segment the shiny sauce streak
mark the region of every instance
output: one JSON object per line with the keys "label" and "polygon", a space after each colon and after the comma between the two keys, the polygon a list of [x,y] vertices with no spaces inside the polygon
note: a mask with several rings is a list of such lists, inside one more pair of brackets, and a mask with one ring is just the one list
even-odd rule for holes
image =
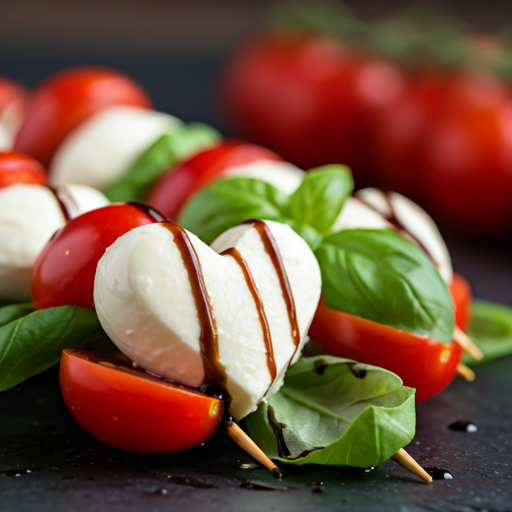
{"label": "shiny sauce streak", "polygon": [[291,287],[281,255],[279,248],[269,228],[265,222],[258,220],[248,220],[243,224],[251,224],[257,231],[263,243],[265,249],[271,260],[279,279],[282,292],[286,304],[291,330],[292,338],[296,348],[291,358],[288,366],[290,366],[292,361],[299,346],[301,337],[298,322],[294,299]]}
{"label": "shiny sauce streak", "polygon": [[242,271],[249,290],[254,300],[257,309],[263,335],[266,350],[267,360],[267,364],[271,379],[271,385],[275,381],[277,374],[277,369],[273,349],[272,338],[265,311],[263,302],[249,267],[240,253],[236,248],[232,247],[222,252],[222,256],[230,255],[238,264]]}
{"label": "shiny sauce streak", "polygon": [[133,201],[126,203],[134,207],[152,219],[156,222],[162,222],[168,220],[162,213],[155,208],[145,203],[140,202],[136,201]]}
{"label": "shiny sauce streak", "polygon": [[[67,222],[73,217],[67,206],[61,197],[61,192],[60,192],[55,188],[47,186],[48,190],[52,193],[56,200],[59,206],[63,216],[66,222]],[[68,198],[74,202],[74,201],[69,194]]]}
{"label": "shiny sauce streak", "polygon": [[180,226],[170,221],[160,223],[161,225],[170,231],[174,237],[174,241],[180,252],[188,275],[198,315],[201,331],[200,341],[201,353],[205,369],[205,381],[210,384],[215,384],[226,390],[227,378],[225,367],[220,363],[217,327],[209,297],[207,292],[201,267],[197,254],[185,230]]}
{"label": "shiny sauce streak", "polygon": [[391,199],[391,193],[388,191],[380,191],[387,204],[389,209],[389,213],[385,214],[372,204],[358,195],[352,196],[358,201],[382,217],[386,221],[390,223],[399,233],[424,251],[434,264],[434,265],[438,266],[438,264],[435,260],[430,252],[420,240],[409,230],[404,226],[398,218]]}

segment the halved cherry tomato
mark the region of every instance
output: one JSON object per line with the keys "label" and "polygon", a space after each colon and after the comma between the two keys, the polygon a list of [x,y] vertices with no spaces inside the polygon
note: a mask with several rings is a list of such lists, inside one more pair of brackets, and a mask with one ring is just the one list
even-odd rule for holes
{"label": "halved cherry tomato", "polygon": [[401,377],[405,385],[416,389],[416,401],[420,402],[440,393],[453,379],[463,351],[457,343],[443,343],[434,339],[413,334],[346,313],[329,308],[322,297],[309,332],[312,339],[320,342],[327,354],[353,359],[390,370]]}
{"label": "halved cherry tomato", "polygon": [[465,331],[468,327],[471,316],[472,293],[471,288],[467,280],[457,273],[453,273],[452,281],[449,287],[454,306],[455,316],[455,323],[461,330]]}
{"label": "halved cherry tomato", "polygon": [[98,67],[81,66],[61,71],[49,77],[36,88],[31,98],[27,114],[15,140],[15,150],[32,156],[48,167],[54,153],[61,142],[77,125],[93,114],[107,107],[118,105],[129,105],[150,108],[152,104],[147,95],[135,81],[119,71]]}
{"label": "halved cherry tomato", "polygon": [[148,198],[148,202],[156,207],[171,219],[175,219],[188,198],[201,189],[208,186],[215,180],[228,175],[230,168],[262,160],[283,161],[278,155],[263,147],[241,141],[227,140],[216,147],[201,152],[172,168],[158,181]]}
{"label": "halved cherry tomato", "polygon": [[89,433],[106,444],[124,450],[137,453],[168,453],[184,450],[200,444],[213,434],[222,417],[223,405],[221,401],[184,386],[172,383],[137,369],[119,359],[91,352],[67,348],[62,355],[60,369],[60,383],[63,399],[75,420]]}
{"label": "halved cherry tomato", "polygon": [[53,236],[38,257],[33,267],[31,286],[32,301],[36,309],[41,309],[65,305],[76,305],[86,308],[94,308],[93,288],[97,264],[107,248],[121,236],[136,227],[166,220],[158,211],[141,203],[118,203],[88,212],[71,220]]}
{"label": "halved cherry tomato", "polygon": [[46,174],[44,169],[39,162],[25,155],[13,152],[4,152],[0,151],[0,189],[15,184],[29,184],[46,185],[47,181]]}

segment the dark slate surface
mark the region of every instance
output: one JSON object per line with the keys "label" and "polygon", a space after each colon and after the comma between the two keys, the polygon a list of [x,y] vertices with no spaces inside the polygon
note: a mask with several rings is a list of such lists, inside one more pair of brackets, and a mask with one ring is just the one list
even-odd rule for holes
{"label": "dark slate surface", "polygon": [[[422,465],[447,468],[454,479],[425,484],[391,461],[369,472],[344,468],[329,470],[310,468],[300,471],[288,470],[281,482],[261,467],[245,469],[239,466],[254,462],[221,432],[201,446],[180,454],[157,456],[131,455],[102,445],[83,431],[69,415],[60,397],[56,370],[52,370],[0,395],[0,511],[5,512],[166,511],[170,510],[211,511],[302,510],[399,511],[498,512],[512,510],[512,357],[477,367],[477,380],[472,385],[458,379],[441,395],[418,406],[417,436],[407,449]],[[221,58],[187,60],[176,58],[149,59],[136,56],[68,55],[13,55],[0,50],[0,71],[32,84],[53,70],[76,63],[91,62],[117,66],[134,75],[149,91],[158,107],[188,120],[198,119],[220,126],[219,115],[213,97],[214,80]],[[486,246],[453,241],[450,245],[456,270],[468,277],[479,297],[512,304],[512,249],[510,244]],[[449,423],[470,418],[478,427],[476,434],[448,430]]]}

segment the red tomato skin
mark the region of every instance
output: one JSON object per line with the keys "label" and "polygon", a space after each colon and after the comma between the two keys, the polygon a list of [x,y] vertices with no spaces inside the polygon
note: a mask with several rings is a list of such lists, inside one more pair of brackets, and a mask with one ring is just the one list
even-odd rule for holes
{"label": "red tomato skin", "polygon": [[152,190],[148,198],[148,203],[154,206],[170,219],[176,219],[181,209],[189,198],[194,194],[217,180],[230,174],[229,169],[233,167],[264,160],[277,161],[283,161],[276,153],[257,145],[237,140],[225,140],[218,146],[201,152],[173,167],[161,177]]}
{"label": "red tomato skin", "polygon": [[147,95],[137,83],[119,71],[98,67],[81,66],[67,69],[54,74],[42,82],[34,91],[31,97],[25,119],[16,137],[14,150],[27,154],[40,161],[47,168],[55,151],[66,136],[82,122],[94,114],[105,108],[117,105],[128,105],[149,108],[153,105]]}
{"label": "red tomato skin", "polygon": [[424,142],[419,157],[422,167],[420,174],[422,195],[422,203],[438,222],[474,238],[487,239],[501,237],[512,234],[512,95],[495,77],[473,74],[458,76],[450,85],[450,92],[442,109],[437,113]]}
{"label": "red tomato skin", "polygon": [[338,40],[325,36],[300,34],[282,31],[263,34],[247,42],[236,52],[228,63],[221,84],[221,100],[224,105],[228,121],[241,136],[275,150],[287,160],[304,169],[326,164],[341,163],[352,167],[357,187],[365,186],[370,179],[367,163],[368,151],[368,124],[377,111],[402,92],[404,76],[395,66],[385,61],[351,52]]}
{"label": "red tomato skin", "polygon": [[85,213],[71,220],[53,236],[38,257],[33,267],[31,286],[32,301],[36,309],[41,309],[66,305],[75,305],[86,308],[94,308],[93,288],[97,264],[107,248],[121,236],[136,227],[164,220],[166,219],[154,210],[154,216],[129,203],[118,203]]}
{"label": "red tomato skin", "polygon": [[24,104],[27,100],[28,92],[24,86],[16,81],[15,81],[10,78],[0,75],[0,116],[4,109],[15,100],[21,100]]}
{"label": "red tomato skin", "polygon": [[348,358],[387,369],[397,374],[405,385],[416,389],[416,402],[421,402],[441,392],[454,378],[462,356],[462,350],[457,343],[442,343],[434,339],[413,334],[329,308],[322,297],[309,332],[311,338],[321,343],[326,353],[331,355]]}
{"label": "red tomato skin", "polygon": [[[60,383],[63,399],[74,419],[89,433],[101,441],[116,448],[130,452],[150,454],[168,453],[184,450],[200,444],[213,434],[222,416],[223,407],[220,401],[191,389],[156,378],[141,371],[134,370],[127,364],[115,358],[73,349],[63,350],[60,368]],[[101,366],[99,360],[116,366],[116,368]]]}
{"label": "red tomato skin", "polygon": [[472,293],[471,288],[467,280],[459,274],[454,273],[449,289],[451,294],[454,305],[455,317],[455,323],[462,331],[466,331],[471,317]]}
{"label": "red tomato skin", "polygon": [[16,184],[24,184],[47,185],[46,171],[39,162],[25,155],[13,152],[4,152],[0,151],[0,189]]}

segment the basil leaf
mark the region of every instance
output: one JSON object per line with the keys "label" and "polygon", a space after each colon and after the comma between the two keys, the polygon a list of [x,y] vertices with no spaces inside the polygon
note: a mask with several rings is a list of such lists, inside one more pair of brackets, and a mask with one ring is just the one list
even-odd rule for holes
{"label": "basil leaf", "polygon": [[287,224],[300,236],[307,242],[313,252],[321,245],[323,237],[316,229],[309,225],[304,223],[301,223],[295,220],[287,218],[283,218],[282,221]]}
{"label": "basil leaf", "polygon": [[34,311],[33,303],[22,303],[18,304],[16,303],[0,307],[0,327],[13,321],[23,317]]}
{"label": "basil leaf", "polygon": [[490,361],[507,355],[512,354],[512,309],[508,306],[480,300],[474,300],[472,307],[472,316],[470,325],[468,331],[470,337],[482,351],[484,356],[481,361],[477,361],[469,356],[464,355],[464,364],[474,365]]}
{"label": "basil leaf", "polygon": [[194,153],[213,145],[220,139],[220,134],[213,128],[203,123],[192,123],[178,127],[169,133],[163,135],[141,154],[128,171],[125,173],[104,192],[111,202],[123,201],[144,200],[155,181],[173,164],[179,160],[189,157]]}
{"label": "basil leaf", "polygon": [[[387,460],[413,439],[415,431],[415,418],[414,389],[404,387],[400,378],[387,370],[330,356],[318,356],[313,358],[302,358],[287,371],[284,383],[279,392],[268,399],[268,403],[261,403],[257,411],[246,417],[246,425],[250,436],[270,458],[297,465],[309,464],[344,465],[366,468],[375,466]],[[283,428],[270,426],[272,415]]]}
{"label": "basil leaf", "polygon": [[424,336],[432,337],[442,342],[451,342],[454,326],[454,317],[452,301],[447,287],[429,258],[422,250],[393,230],[377,230],[353,229],[338,232],[325,238],[319,249],[315,252],[320,266],[322,277],[322,290],[327,303],[330,307],[399,329]]}
{"label": "basil leaf", "polygon": [[240,177],[233,177],[218,181],[192,197],[185,205],[178,219],[179,224],[196,235],[206,243],[210,244],[221,234],[228,229],[248,219],[258,219],[283,221],[283,211],[287,203],[288,196],[272,185],[259,179]]}
{"label": "basil leaf", "polygon": [[341,165],[328,165],[308,171],[300,186],[290,197],[288,208],[289,215],[294,219],[304,224],[308,224],[321,233],[325,232],[332,226],[339,215],[345,201],[351,194],[354,186],[352,176],[348,167]]}
{"label": "basil leaf", "polygon": [[58,363],[64,348],[89,346],[94,343],[104,342],[108,339],[99,322],[95,310],[81,308],[77,306],[63,306],[36,311],[7,323],[0,328],[0,392],[10,388]]}

